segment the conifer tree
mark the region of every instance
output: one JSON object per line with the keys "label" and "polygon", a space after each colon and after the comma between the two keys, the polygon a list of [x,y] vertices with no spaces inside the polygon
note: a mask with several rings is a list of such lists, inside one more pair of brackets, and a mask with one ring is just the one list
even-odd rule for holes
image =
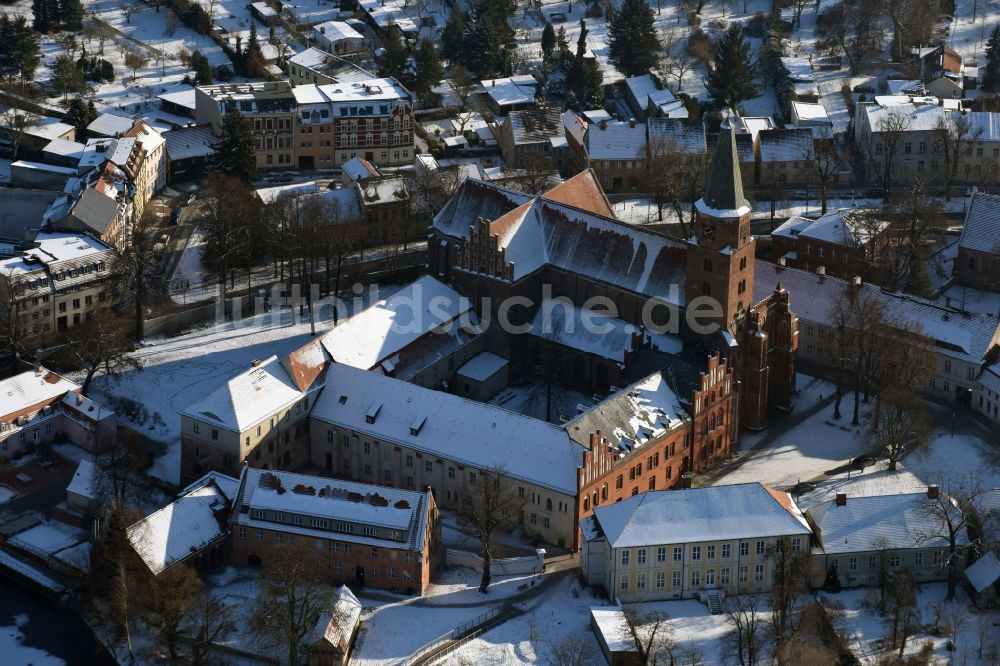
{"label": "conifer tree", "polygon": [[425,38],[420,43],[416,56],[414,83],[414,89],[422,99],[429,101],[434,96],[431,89],[440,82],[443,76],[443,69],[432,40]]}
{"label": "conifer tree", "polygon": [[461,12],[457,8],[452,10],[448,20],[441,34],[441,55],[451,63],[457,63],[462,61],[463,51],[463,44],[465,29],[465,21]]}
{"label": "conifer tree", "polygon": [[257,179],[256,157],[249,123],[237,109],[233,108],[223,117],[221,136],[217,145],[215,164],[216,170],[240,179],[247,183],[251,183]]}
{"label": "conifer tree", "polygon": [[556,33],[551,23],[547,21],[543,30],[541,38],[541,47],[544,58],[549,58],[556,47]]}
{"label": "conifer tree", "polygon": [[84,9],[81,0],[58,0],[59,19],[65,29],[77,31],[82,29],[82,23],[84,15]]}
{"label": "conifer tree", "polygon": [[96,119],[97,115],[96,109],[92,101],[85,101],[79,97],[75,97],[70,100],[65,117],[66,122],[74,126],[79,134],[83,133],[88,125]]}
{"label": "conifer tree", "polygon": [[571,108],[578,111],[594,108],[600,108],[603,103],[603,93],[601,87],[603,80],[603,75],[593,59],[586,59],[586,38],[588,34],[585,22],[582,18],[579,25],[581,29],[575,56],[566,75],[566,87],[573,95],[568,101],[572,103]]}
{"label": "conifer tree", "polygon": [[905,288],[907,292],[919,297],[928,298],[932,296],[933,288],[927,272],[927,268],[925,258],[922,250],[918,248],[914,248],[912,257],[909,265],[908,270]]}
{"label": "conifer tree", "polygon": [[755,82],[757,73],[755,64],[751,60],[749,44],[744,38],[742,27],[734,22],[715,44],[713,60],[714,65],[709,73],[707,84],[709,94],[719,105],[732,106],[742,101],[756,97],[758,91]]}
{"label": "conifer tree", "polygon": [[197,85],[209,85],[213,83],[213,76],[212,69],[207,58],[200,51],[196,51],[191,54],[190,65],[195,73],[195,81]]}
{"label": "conifer tree", "polygon": [[406,81],[408,69],[407,64],[408,56],[406,48],[397,30],[389,30],[382,44],[382,51],[378,59],[378,74],[383,77],[392,77],[400,81]]}
{"label": "conifer tree", "polygon": [[643,0],[623,0],[621,8],[613,15],[608,30],[609,59],[614,66],[627,77],[645,74],[658,63],[661,45],[654,24],[655,15],[653,9]]}
{"label": "conifer tree", "polygon": [[993,30],[986,46],[985,53],[986,64],[983,82],[983,88],[988,91],[993,92],[1000,88],[1000,23]]}
{"label": "conifer tree", "polygon": [[494,5],[486,1],[473,8],[466,25],[466,30],[463,42],[464,63],[482,78],[503,73],[513,44],[513,32],[509,27],[502,3]]}

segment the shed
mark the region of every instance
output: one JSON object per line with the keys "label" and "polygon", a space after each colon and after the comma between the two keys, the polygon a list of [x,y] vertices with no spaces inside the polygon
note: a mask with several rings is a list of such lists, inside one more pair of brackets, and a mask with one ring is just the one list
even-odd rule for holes
{"label": "shed", "polygon": [[600,606],[590,608],[592,628],[608,664],[612,666],[641,666],[643,662],[634,642],[625,629],[625,617],[620,606]]}
{"label": "shed", "polygon": [[490,352],[481,352],[470,359],[457,370],[454,384],[456,394],[482,402],[486,402],[499,391],[508,385],[508,360],[498,355]]}

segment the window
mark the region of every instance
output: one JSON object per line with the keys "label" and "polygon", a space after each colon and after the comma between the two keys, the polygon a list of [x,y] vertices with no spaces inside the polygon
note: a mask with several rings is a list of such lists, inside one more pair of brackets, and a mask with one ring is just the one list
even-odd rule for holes
{"label": "window", "polygon": [[621,551],[621,566],[629,566],[630,562],[630,551],[626,549]]}
{"label": "window", "polygon": [[673,547],[673,561],[678,562],[682,560],[683,554],[682,556],[683,551],[682,547]]}
{"label": "window", "polygon": [[529,520],[530,524],[535,525],[537,524],[537,514],[535,513],[531,513],[529,517]]}
{"label": "window", "polygon": [[755,567],[755,581],[760,582],[764,580],[764,564],[756,564]]}
{"label": "window", "polygon": [[406,466],[412,468],[414,465],[414,460],[412,455],[406,455]]}
{"label": "window", "polygon": [[850,557],[849,560],[849,571],[853,571],[857,570],[858,566],[858,558],[856,557]]}
{"label": "window", "polygon": [[731,544],[723,544],[721,550],[721,555],[722,559],[729,559],[731,555]]}
{"label": "window", "polygon": [[708,545],[707,548],[707,559],[711,560],[715,560],[716,549],[715,545]]}
{"label": "window", "polygon": [[622,574],[620,581],[620,590],[624,592],[629,592],[629,574]]}
{"label": "window", "polygon": [[219,436],[218,430],[213,428],[211,431],[211,438],[214,440],[218,440]]}
{"label": "window", "polygon": [[749,542],[740,542],[740,557],[747,557],[749,554]]}
{"label": "window", "polygon": [[243,539],[246,538],[246,528],[242,526],[240,527],[239,528],[239,538]]}
{"label": "window", "polygon": [[546,517],[543,517],[543,527],[547,529],[551,527],[551,523],[550,518]]}
{"label": "window", "polygon": [[641,548],[637,550],[637,564],[642,565],[646,563],[646,548]]}
{"label": "window", "polygon": [[256,529],[256,533],[255,537],[258,542],[263,540],[263,531],[258,529],[257,531]]}
{"label": "window", "polygon": [[692,546],[691,550],[691,554],[692,560],[701,560],[701,546]]}
{"label": "window", "polygon": [[700,587],[700,571],[695,570],[690,573],[690,582],[692,587]]}
{"label": "window", "polygon": [[901,559],[899,555],[894,555],[889,557],[889,563],[890,567],[894,568],[898,568],[900,565]]}
{"label": "window", "polygon": [[192,429],[194,433],[198,433],[199,431],[199,423],[197,422],[193,422],[192,427]]}
{"label": "window", "polygon": [[616,478],[615,483],[615,488],[618,489],[622,489],[623,485],[623,475],[619,474]]}
{"label": "window", "polygon": [[371,443],[369,442],[365,442],[364,445],[364,452],[367,456],[371,454]]}
{"label": "window", "polygon": [[476,485],[477,483],[477,476],[476,472],[470,472],[469,475],[469,481],[470,485]]}
{"label": "window", "polygon": [[756,555],[763,555],[765,552],[765,541],[756,541]]}
{"label": "window", "polygon": [[914,558],[914,562],[916,566],[922,566],[923,564],[923,553],[919,551],[915,553]]}
{"label": "window", "polygon": [[748,567],[744,565],[739,567],[738,581],[741,583],[746,583],[748,580]]}
{"label": "window", "polygon": [[657,590],[663,590],[665,587],[665,572],[659,570],[656,574],[656,581],[655,586]]}
{"label": "window", "polygon": [[453,467],[448,467],[448,478],[454,479],[455,477],[455,468]]}
{"label": "window", "polygon": [[659,563],[666,562],[666,547],[657,547],[656,561]]}
{"label": "window", "polygon": [[730,582],[730,569],[727,567],[725,567],[720,570],[720,585],[728,585]]}
{"label": "window", "polygon": [[636,590],[642,592],[645,588],[645,573],[638,573],[636,576]]}
{"label": "window", "polygon": [[868,569],[875,569],[877,564],[877,560],[875,556],[869,556],[868,559]]}
{"label": "window", "polygon": [[708,569],[705,573],[705,582],[706,586],[715,586],[715,569]]}
{"label": "window", "polygon": [[933,564],[936,565],[940,565],[942,562],[942,551],[935,551],[934,553]]}
{"label": "window", "polygon": [[798,537],[794,537],[791,541],[791,547],[792,551],[797,552],[801,550],[801,539]]}
{"label": "window", "polygon": [[433,465],[431,461],[425,461],[425,472],[430,473],[431,471],[432,473]]}

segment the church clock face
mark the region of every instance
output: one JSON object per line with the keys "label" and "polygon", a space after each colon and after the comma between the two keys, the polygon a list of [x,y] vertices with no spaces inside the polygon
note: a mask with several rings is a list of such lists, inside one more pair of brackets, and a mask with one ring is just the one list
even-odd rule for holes
{"label": "church clock face", "polygon": [[703,224],[702,229],[702,235],[705,239],[710,240],[714,240],[716,236],[716,232],[714,226],[707,224]]}

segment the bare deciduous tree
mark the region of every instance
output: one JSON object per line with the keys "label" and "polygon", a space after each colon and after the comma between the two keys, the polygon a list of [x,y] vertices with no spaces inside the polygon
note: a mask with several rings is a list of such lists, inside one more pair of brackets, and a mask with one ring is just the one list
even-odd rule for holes
{"label": "bare deciduous tree", "polygon": [[629,604],[622,607],[622,623],[621,632],[630,638],[643,664],[647,666],[663,666],[669,664],[674,665],[679,655],[680,647],[668,622],[669,618],[666,613],[653,611],[643,612],[635,605]]}
{"label": "bare deciduous tree", "polygon": [[499,468],[470,473],[467,491],[462,493],[458,508],[459,517],[478,542],[483,568],[479,591],[486,594],[491,581],[491,566],[493,559],[494,540],[499,531],[509,529],[516,525],[526,501],[516,490],[505,482],[504,470]]}
{"label": "bare deciduous tree", "polygon": [[868,134],[861,147],[870,163],[876,167],[876,177],[885,192],[889,192],[892,186],[896,163],[897,151],[903,136],[910,124],[910,116],[900,110],[891,110],[880,114],[872,131]]}
{"label": "bare deciduous tree", "polygon": [[889,470],[895,471],[898,462],[911,453],[927,446],[932,430],[929,413],[923,400],[913,391],[899,387],[890,387],[879,394],[879,408],[873,418],[869,441],[873,450],[877,450],[887,458]]}
{"label": "bare deciduous tree", "polygon": [[892,573],[888,586],[887,608],[884,623],[889,629],[889,641],[893,648],[898,647],[898,655],[902,658],[907,640],[918,628],[920,621],[920,612],[917,603],[915,588],[911,575],[905,570]]}
{"label": "bare deciduous tree", "polygon": [[757,595],[734,595],[726,599],[726,621],[730,628],[728,639],[730,646],[735,653],[740,666],[755,666],[761,659],[764,653],[764,645],[765,639],[763,631],[766,619],[760,608],[761,601]]}
{"label": "bare deciduous tree", "polygon": [[548,650],[548,655],[552,664],[558,664],[562,666],[591,666],[598,658],[591,635],[570,635],[565,637],[560,641],[551,641]]}
{"label": "bare deciduous tree", "polygon": [[955,477],[947,477],[940,483],[938,493],[930,493],[924,504],[924,512],[929,520],[930,526],[914,536],[918,546],[933,542],[943,541],[946,545],[947,551],[942,565],[947,569],[948,590],[946,600],[954,599],[959,574],[965,556],[963,538],[974,510],[984,492],[978,480],[973,478],[967,480]]}
{"label": "bare deciduous tree", "polygon": [[145,604],[147,611],[149,624],[156,630],[160,644],[167,652],[170,663],[177,663],[181,660],[180,647],[181,639],[187,623],[199,604],[199,597],[203,584],[197,573],[185,564],[179,564],[168,569],[152,580]]}
{"label": "bare deciduous tree", "polygon": [[971,154],[973,144],[983,132],[982,127],[973,129],[970,117],[956,112],[946,117],[942,116],[938,120],[934,127],[935,142],[934,151],[940,149],[944,162],[944,184],[946,199],[951,197],[951,189],[963,160]]}

